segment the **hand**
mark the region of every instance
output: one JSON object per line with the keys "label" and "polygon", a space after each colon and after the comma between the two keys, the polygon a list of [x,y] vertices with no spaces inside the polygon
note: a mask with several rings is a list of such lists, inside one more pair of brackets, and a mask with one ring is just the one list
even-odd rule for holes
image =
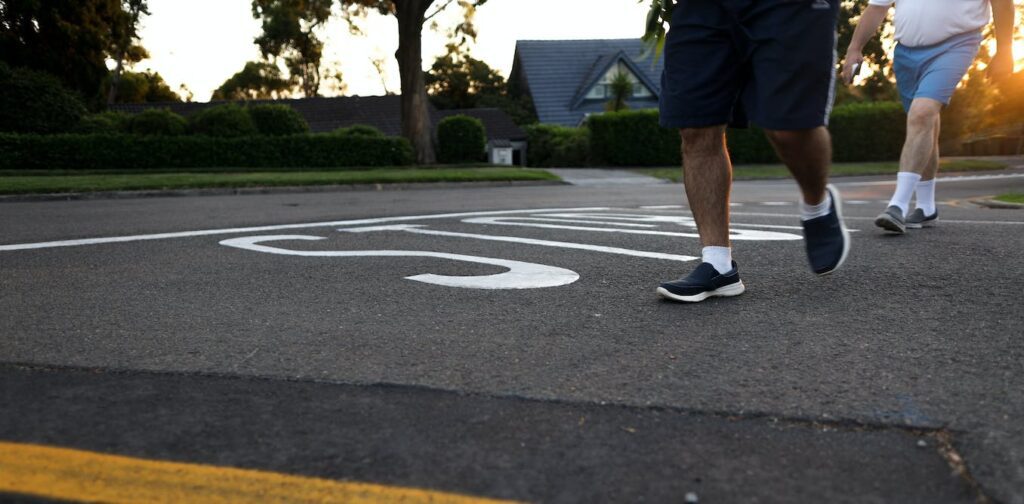
{"label": "hand", "polygon": [[990,80],[997,82],[1007,77],[1013,73],[1014,63],[1012,55],[1006,52],[998,52],[993,58],[986,70],[987,76]]}
{"label": "hand", "polygon": [[862,53],[858,51],[849,51],[847,54],[843,64],[842,73],[843,82],[847,85],[851,85],[854,78],[859,71],[864,59]]}

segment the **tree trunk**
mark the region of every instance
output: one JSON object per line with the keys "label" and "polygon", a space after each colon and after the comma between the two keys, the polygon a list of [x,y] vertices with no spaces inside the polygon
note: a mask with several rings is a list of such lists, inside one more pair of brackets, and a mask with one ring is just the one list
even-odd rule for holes
{"label": "tree trunk", "polygon": [[399,30],[399,47],[395,55],[400,68],[401,91],[402,134],[412,142],[418,164],[433,164],[436,160],[433,144],[433,139],[422,61],[422,29],[426,11],[434,0],[395,0],[395,4]]}
{"label": "tree trunk", "polygon": [[108,91],[107,104],[110,105],[115,103],[118,95],[120,78],[123,71],[123,64],[126,56],[124,50],[121,50],[118,59],[116,68],[110,82],[110,87]]}

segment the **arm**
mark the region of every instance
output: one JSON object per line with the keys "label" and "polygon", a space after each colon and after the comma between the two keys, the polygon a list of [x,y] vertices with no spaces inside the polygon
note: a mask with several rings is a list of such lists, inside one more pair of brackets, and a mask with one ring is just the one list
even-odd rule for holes
{"label": "arm", "polygon": [[988,75],[990,79],[1001,79],[1013,73],[1014,64],[1012,47],[1015,18],[1015,9],[1012,0],[991,0],[997,47],[996,52],[988,68]]}
{"label": "arm", "polygon": [[[887,15],[889,7],[871,4],[862,12],[848,49],[843,66],[842,73],[843,80],[846,84],[850,84],[855,76],[854,69],[864,61],[862,51],[868,40],[876,34]],[[1012,0],[1005,0],[1011,3]]]}

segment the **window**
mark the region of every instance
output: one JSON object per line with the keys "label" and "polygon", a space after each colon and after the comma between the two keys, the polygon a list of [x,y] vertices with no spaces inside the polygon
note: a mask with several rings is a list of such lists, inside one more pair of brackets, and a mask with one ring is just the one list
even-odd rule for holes
{"label": "window", "polygon": [[587,99],[596,100],[604,100],[612,98],[611,84],[615,76],[619,73],[624,73],[630,80],[633,84],[633,91],[631,98],[643,99],[653,97],[652,93],[639,79],[623,62],[619,61],[608,70],[605,74],[590,91],[587,95]]}

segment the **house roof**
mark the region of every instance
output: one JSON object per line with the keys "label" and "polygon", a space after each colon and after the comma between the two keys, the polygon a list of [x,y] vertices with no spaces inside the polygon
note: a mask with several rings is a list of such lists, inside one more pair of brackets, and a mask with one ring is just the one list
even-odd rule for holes
{"label": "house roof", "polygon": [[[360,124],[370,125],[391,136],[401,135],[401,97],[396,95],[382,96],[354,97],[322,97],[278,100],[251,100],[237,103],[257,104],[270,103],[288,105],[300,113],[307,121],[313,133],[329,132],[339,128]],[[476,117],[484,123],[489,139],[526,139],[526,134],[500,109],[480,109],[439,111],[429,104],[429,112],[432,123],[436,125],[441,118],[459,113]],[[206,102],[175,102],[111,105],[112,110],[130,113],[137,113],[149,108],[167,108],[176,113],[186,116],[214,106],[232,102],[224,101]]]}
{"label": "house roof", "polygon": [[653,51],[648,51],[640,39],[599,39],[595,40],[521,40],[517,42],[512,75],[521,78],[532,97],[540,122],[576,126],[587,114],[604,111],[604,103],[585,100],[587,93],[613,64],[621,59],[654,94],[651,99],[627,102],[634,108],[655,107],[660,90],[660,76],[664,67],[664,58],[655,58]]}

